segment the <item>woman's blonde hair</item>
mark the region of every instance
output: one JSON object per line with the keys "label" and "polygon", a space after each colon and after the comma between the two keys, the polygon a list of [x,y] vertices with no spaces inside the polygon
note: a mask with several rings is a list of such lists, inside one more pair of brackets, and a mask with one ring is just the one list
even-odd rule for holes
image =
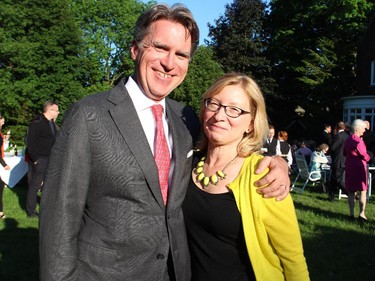
{"label": "woman's blonde hair", "polygon": [[[200,111],[200,120],[203,125],[203,115],[205,108],[205,100],[209,98],[213,98],[227,86],[238,85],[241,87],[248,96],[250,105],[250,114],[252,118],[251,123],[253,129],[248,133],[244,132],[243,138],[237,147],[238,155],[241,157],[246,157],[250,155],[254,152],[260,152],[268,133],[268,125],[264,97],[257,83],[253,79],[246,75],[241,73],[227,73],[216,80],[212,86],[203,94]],[[201,151],[206,151],[208,140],[204,133],[202,133],[202,140],[199,146]]]}

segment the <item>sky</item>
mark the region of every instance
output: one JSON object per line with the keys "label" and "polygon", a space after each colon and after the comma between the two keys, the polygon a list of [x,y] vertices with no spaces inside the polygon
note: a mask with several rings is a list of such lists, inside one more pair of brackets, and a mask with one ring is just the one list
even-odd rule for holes
{"label": "sky", "polygon": [[[232,3],[232,0],[171,0],[157,0],[158,3],[165,3],[169,5],[176,3],[181,3],[185,5],[192,13],[197,23],[200,30],[200,45],[204,45],[204,39],[208,39],[208,35],[209,29],[208,31],[207,22],[214,26],[214,20],[219,19],[220,15],[224,15],[225,9],[225,5],[228,3]],[[146,0],[142,2],[147,2]]]}

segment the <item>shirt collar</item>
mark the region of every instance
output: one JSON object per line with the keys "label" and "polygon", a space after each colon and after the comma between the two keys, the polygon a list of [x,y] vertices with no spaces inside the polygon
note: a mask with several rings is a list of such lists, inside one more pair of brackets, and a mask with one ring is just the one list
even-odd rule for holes
{"label": "shirt collar", "polygon": [[129,77],[128,81],[124,84],[130,96],[137,111],[142,111],[147,109],[151,107],[151,106],[155,104],[159,104],[163,106],[164,111],[165,113],[165,99],[163,99],[157,103],[146,96],[132,77]]}

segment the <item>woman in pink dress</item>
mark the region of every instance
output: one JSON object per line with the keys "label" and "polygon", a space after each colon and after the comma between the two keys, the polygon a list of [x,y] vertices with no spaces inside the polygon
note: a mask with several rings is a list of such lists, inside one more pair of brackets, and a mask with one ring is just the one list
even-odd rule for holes
{"label": "woman in pink dress", "polygon": [[367,169],[367,162],[371,159],[367,152],[365,144],[361,137],[365,131],[366,125],[364,121],[360,119],[355,119],[351,125],[352,133],[345,141],[343,153],[346,158],[345,163],[345,186],[348,193],[348,201],[350,214],[350,218],[354,220],[355,192],[360,192],[359,201],[359,209],[360,207],[359,219],[363,221],[367,221],[365,213],[366,199],[368,186]]}

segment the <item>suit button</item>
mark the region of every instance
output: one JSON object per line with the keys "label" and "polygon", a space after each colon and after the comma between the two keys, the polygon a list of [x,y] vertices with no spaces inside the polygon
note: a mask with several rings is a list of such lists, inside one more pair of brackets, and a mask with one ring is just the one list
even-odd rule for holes
{"label": "suit button", "polygon": [[171,215],[169,213],[167,216],[168,221],[170,218],[171,220]]}
{"label": "suit button", "polygon": [[158,254],[157,257],[158,260],[160,260],[164,259],[164,255],[162,254]]}

